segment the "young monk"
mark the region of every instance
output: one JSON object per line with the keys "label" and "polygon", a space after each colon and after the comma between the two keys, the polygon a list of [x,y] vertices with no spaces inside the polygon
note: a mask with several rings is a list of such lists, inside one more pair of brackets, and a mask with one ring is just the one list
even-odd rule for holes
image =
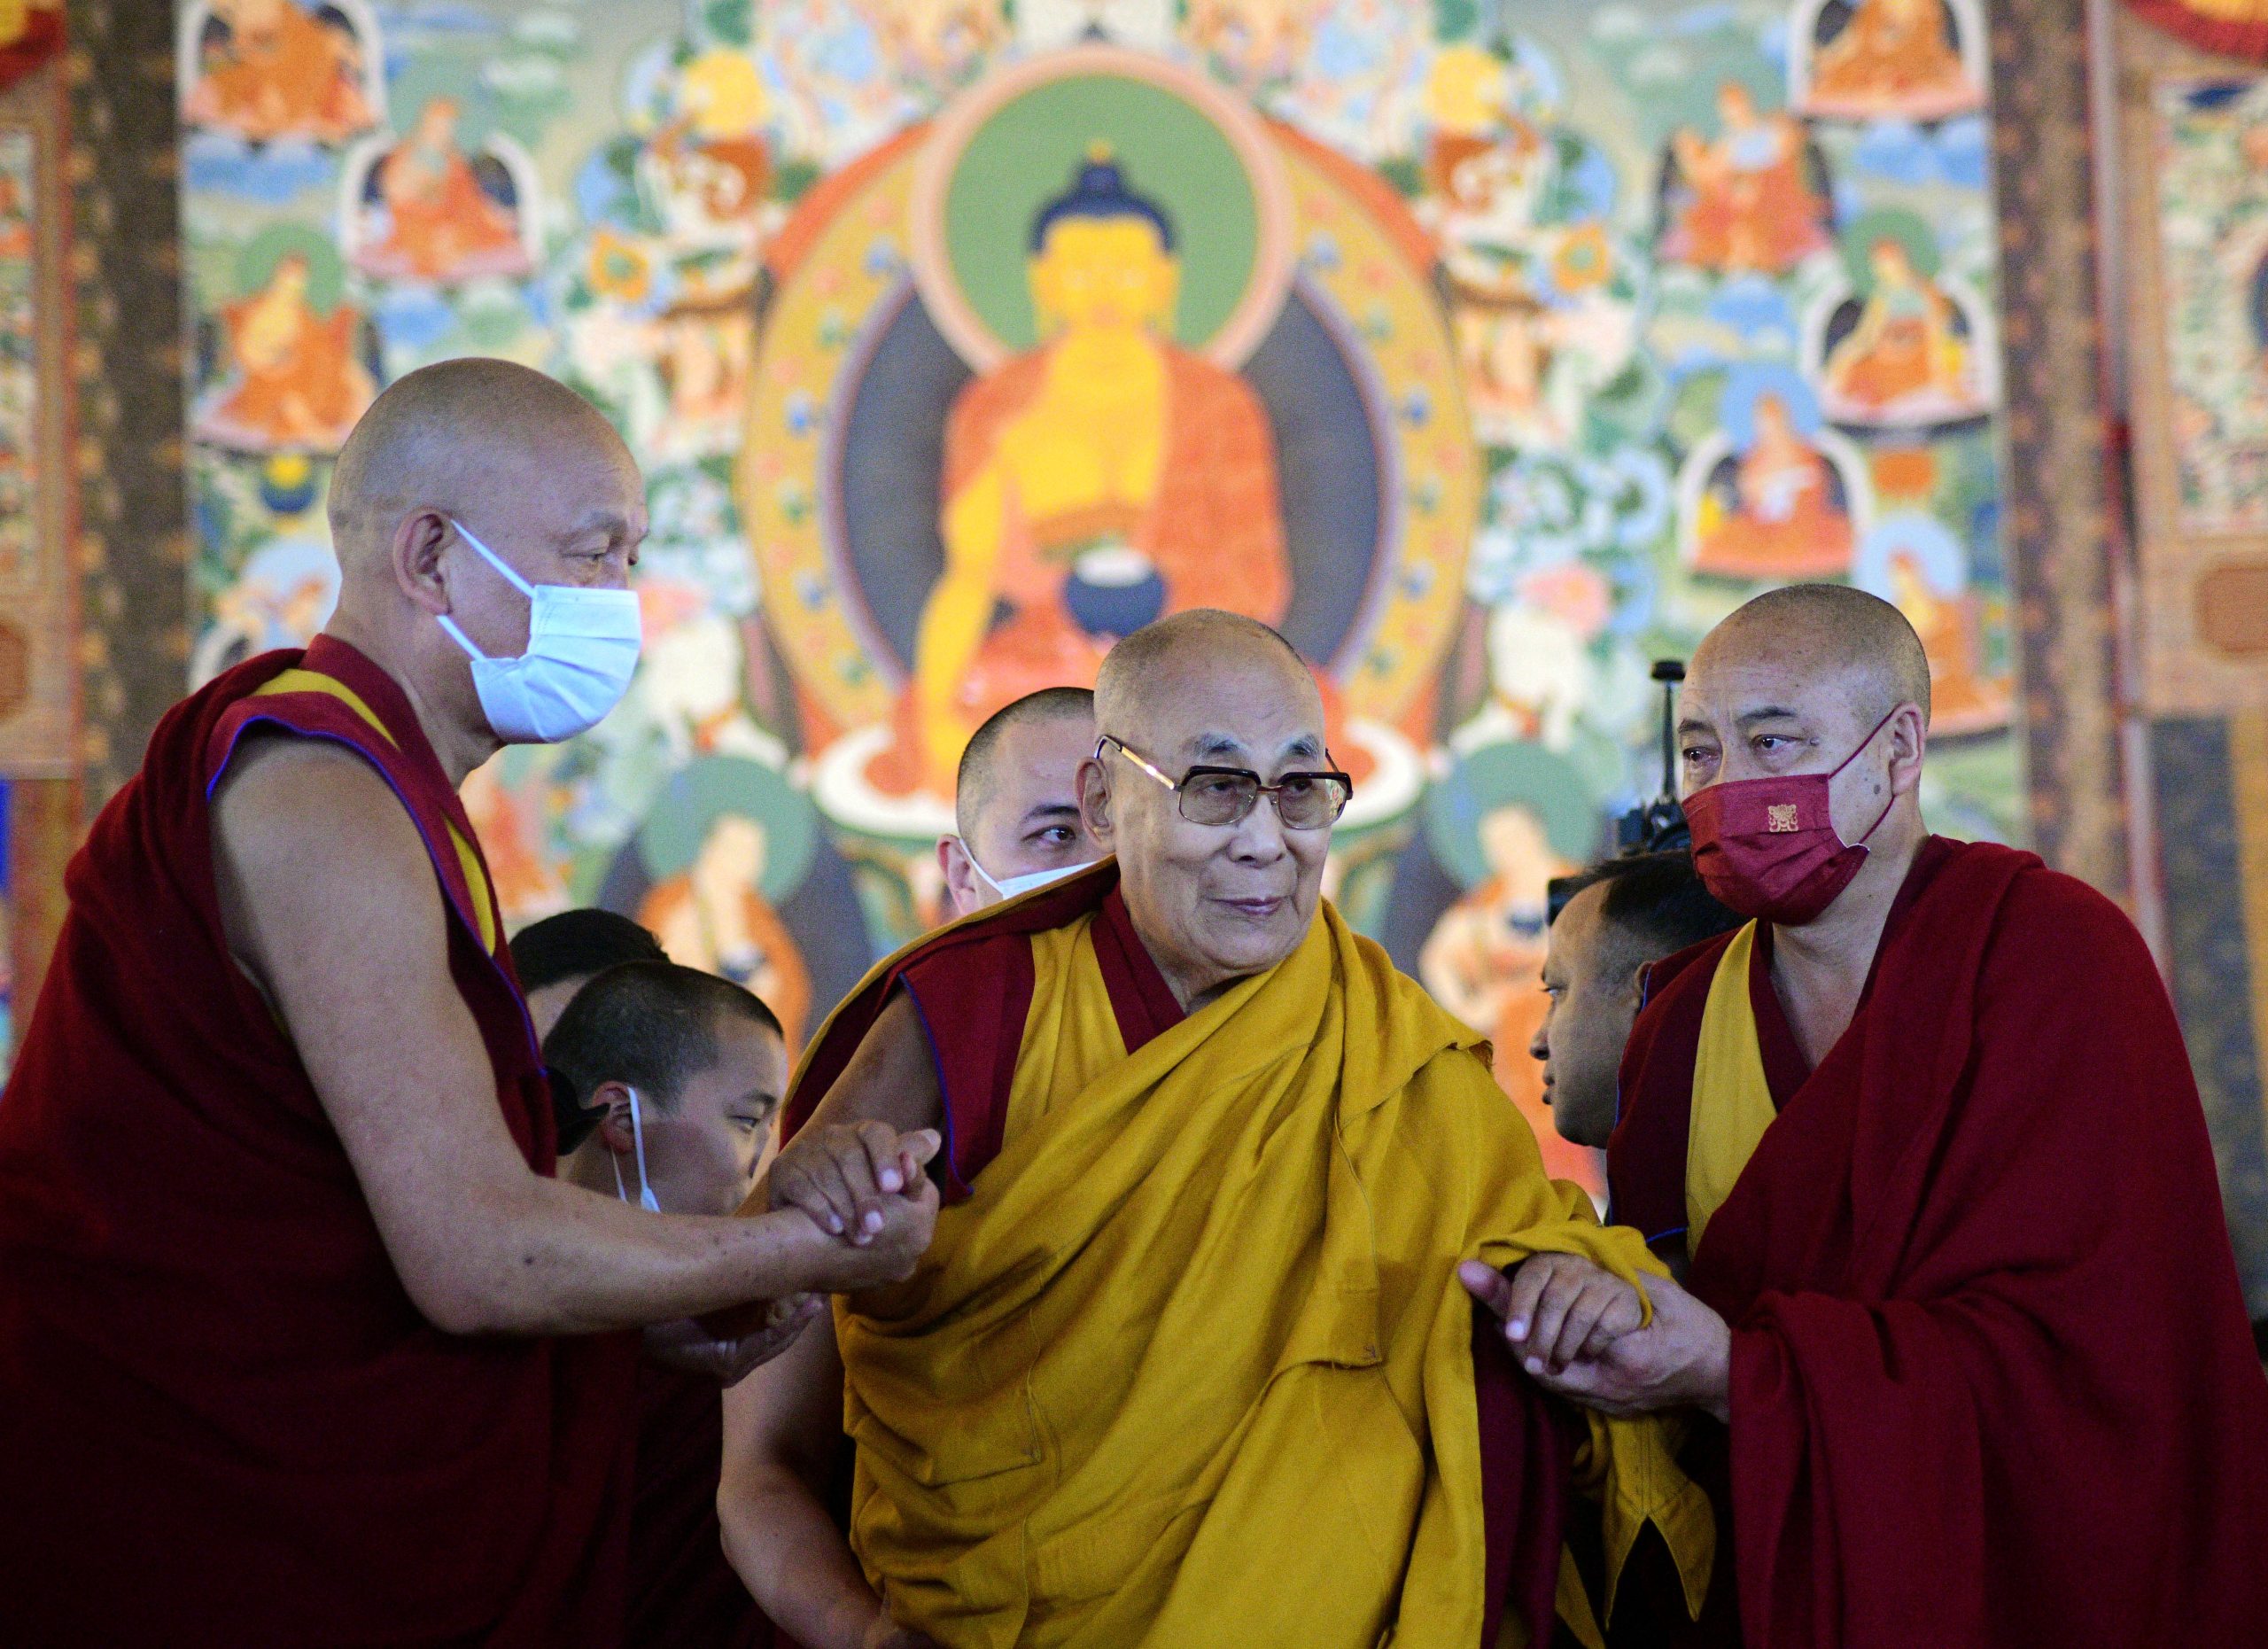
{"label": "young monk", "polygon": [[551,1102],[485,865],[455,788],[505,743],[564,739],[596,722],[628,686],[641,632],[626,576],[647,524],[638,470],[606,420],[563,385],[503,361],[459,360],[410,373],[375,402],[338,457],[328,504],[343,579],[335,617],[309,648],[252,659],[176,706],[66,872],[70,909],[0,1116],[0,1636],[26,1644],[384,1642],[612,1643],[619,1630],[631,1380],[639,1325],[902,1276],[928,1237],[930,1197],[883,1199],[873,1243],[853,1248],[795,1212],[747,1220],[649,1216],[556,1181]]}
{"label": "young monk", "polygon": [[1093,695],[1089,689],[1064,687],[1042,689],[1011,703],[990,717],[972,736],[956,770],[955,803],[957,834],[939,837],[937,852],[951,915],[967,915],[1081,870],[1100,857],[1079,814],[1076,774],[1095,743]]}
{"label": "young monk", "polygon": [[1929,735],[1930,679],[1921,643],[1896,608],[1847,587],[1792,587],[1757,598],[1713,631],[1694,657],[1679,705],[1684,783],[1697,868],[1717,898],[1751,922],[1658,967],[1623,1070],[1624,1116],[1609,1151],[1618,1216],[1690,1253],[1689,1293],[1658,1283],[1654,1325],[1542,1380],[1612,1413],[1687,1404],[1703,1413],[1686,1458],[1712,1484],[1731,1542],[1703,1641],[1852,1649],[2082,1644],[2133,1648],[2258,1642],[2268,1601],[2268,1393],[2244,1318],[2202,1116],[2171,1007],[2143,942],[2110,902],[2024,852],[1930,836],[1918,801]]}
{"label": "young monk", "polygon": [[[546,1062],[597,1121],[590,1137],[562,1164],[561,1178],[596,1194],[657,1213],[728,1215],[747,1197],[770,1126],[785,1091],[788,1069],[782,1026],[769,1007],[736,983],[664,961],[641,960],[600,972],[570,1001],[544,1045]],[[720,1381],[649,1362],[637,1376],[636,1465],[631,1504],[625,1649],[769,1649],[772,1630],[723,1556],[716,1510],[720,1455]],[[817,1299],[782,1303],[774,1318],[777,1344],[783,1347],[817,1315]]]}
{"label": "young monk", "polygon": [[[1372,1649],[1389,1630],[1408,1644],[1488,1649],[1509,1607],[1517,1642],[1550,1630],[1567,1443],[1456,1287],[1456,1262],[1526,1263],[1508,1285],[1533,1354],[1553,1360],[1642,1315],[1632,1281],[1648,1263],[1635,1233],[1599,1229],[1580,1189],[1543,1178],[1534,1138],[1490,1077],[1481,1045],[1319,898],[1331,830],[1352,789],[1330,758],[1314,676],[1272,630],[1204,610],[1166,619],[1118,644],[1097,687],[1099,743],[1079,774],[1083,819],[1113,860],[916,945],[880,968],[826,1028],[796,1079],[769,1195],[855,1236],[905,1180],[897,1141],[942,1124],[948,1197],[934,1247],[907,1286],[866,1294],[729,1395],[723,1520],[730,1555],[768,1614],[805,1649],[917,1645],[1282,1644]],[[858,1456],[848,1547],[817,1490],[844,1416]],[[1679,1509],[1666,1458],[1623,1494],[1622,1534]]]}

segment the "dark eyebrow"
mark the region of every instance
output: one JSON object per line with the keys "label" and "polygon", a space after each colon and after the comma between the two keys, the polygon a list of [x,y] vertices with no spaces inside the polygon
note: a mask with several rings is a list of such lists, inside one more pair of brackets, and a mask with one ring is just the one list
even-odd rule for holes
{"label": "dark eyebrow", "polygon": [[1697,717],[1688,715],[1680,718],[1675,730],[1681,737],[1691,734],[1714,734],[1713,724]]}
{"label": "dark eyebrow", "polygon": [[750,1090],[742,1095],[734,1101],[735,1105],[753,1105],[757,1108],[776,1108],[781,1101],[782,1096],[764,1089],[758,1088]]}
{"label": "dark eyebrow", "polygon": [[1796,710],[1777,706],[1763,706],[1741,712],[1735,719],[1736,727],[1746,728],[1765,721],[1778,720],[1801,720],[1800,713]]}
{"label": "dark eyebrow", "polygon": [[1198,758],[1239,755],[1245,752],[1246,748],[1241,740],[1231,735],[1216,732],[1199,735],[1188,746]]}
{"label": "dark eyebrow", "polygon": [[1080,810],[1076,805],[1064,802],[1049,802],[1037,805],[1027,811],[1019,822],[1019,829],[1028,828],[1036,824],[1053,821],[1069,820],[1076,821],[1080,817]]}

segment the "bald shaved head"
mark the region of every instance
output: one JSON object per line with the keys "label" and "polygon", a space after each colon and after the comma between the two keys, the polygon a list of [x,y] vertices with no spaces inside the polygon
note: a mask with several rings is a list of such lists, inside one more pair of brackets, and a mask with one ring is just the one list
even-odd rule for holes
{"label": "bald shaved head", "polygon": [[[1804,585],[1774,590],[1746,603],[1712,631],[1694,654],[1678,696],[1677,735],[1681,792],[1688,800],[1715,785],[1754,784],[1748,796],[1794,805],[1798,793],[1786,781],[1821,774],[1827,779],[1828,816],[1823,821],[1846,844],[1865,844],[1868,851],[1856,877],[1820,921],[1879,919],[1927,833],[1919,805],[1930,703],[1928,660],[1912,626],[1893,605],[1860,590],[1839,586]],[[1696,821],[1696,855],[1710,850]]]}
{"label": "bald shaved head", "polygon": [[532,369],[505,360],[474,357],[442,362],[409,373],[381,393],[353,431],[332,472],[327,510],[343,570],[382,549],[400,514],[421,505],[458,514],[517,486],[541,487],[546,473],[557,465],[596,463],[635,472],[634,462],[620,437],[595,408],[565,385]]}
{"label": "bald shaved head", "polygon": [[1861,720],[1874,722],[1899,704],[1912,703],[1921,710],[1925,726],[1930,712],[1930,677],[1926,654],[1912,625],[1894,605],[1860,589],[1841,585],[1800,584],[1768,591],[1745,603],[1709,634],[1696,658],[1762,654],[1818,672],[1839,670],[1850,673],[1858,698],[1852,708]]}
{"label": "bald shaved head", "polygon": [[1058,686],[1027,695],[995,712],[969,740],[958,767],[955,802],[957,834],[939,839],[938,854],[949,905],[955,914],[967,914],[996,902],[1025,878],[1060,873],[1091,863],[1103,854],[1087,831],[1079,807],[1078,774],[1096,744],[1092,692],[1084,688]]}
{"label": "bald shaved head", "polygon": [[1278,632],[1255,619],[1216,609],[1195,609],[1160,619],[1117,642],[1107,655],[1098,675],[1094,708],[1099,728],[1130,739],[1143,734],[1145,718],[1152,714],[1161,696],[1178,691],[1180,675],[1192,661],[1235,659],[1256,664],[1265,673],[1279,674],[1288,689],[1320,699],[1307,665]]}
{"label": "bald shaved head", "polygon": [[518,657],[530,645],[533,603],[524,587],[625,589],[648,525],[643,481],[633,455],[602,414],[564,385],[512,362],[469,357],[412,371],[379,394],[347,439],[331,475],[327,508],[341,574],[338,603],[325,630],[384,667],[411,695],[446,768],[461,777],[487,758],[498,741],[475,686],[467,647],[486,659]]}
{"label": "bald shaved head", "polygon": [[[957,768],[955,802],[957,827],[965,839],[977,836],[979,820],[1000,792],[1004,759],[1019,729],[1076,723],[1075,745],[1091,746],[1095,694],[1085,688],[1060,687],[1041,689],[1010,703],[990,717],[969,739]],[[1068,795],[1076,761],[1063,772],[1063,789]]]}
{"label": "bald shaved head", "polygon": [[1240,817],[1216,823],[1191,819],[1182,805],[1200,767],[1253,774],[1265,785],[1330,770],[1322,697],[1312,671],[1277,632],[1247,618],[1199,609],[1162,619],[1117,643],[1100,669],[1097,690],[1098,728],[1113,742],[1081,771],[1081,805],[1091,836],[1118,859],[1122,895],[1137,931],[1185,1008],[1207,1000],[1234,980],[1274,967],[1303,943],[1315,918],[1332,828],[1286,827],[1274,800],[1262,796]]}

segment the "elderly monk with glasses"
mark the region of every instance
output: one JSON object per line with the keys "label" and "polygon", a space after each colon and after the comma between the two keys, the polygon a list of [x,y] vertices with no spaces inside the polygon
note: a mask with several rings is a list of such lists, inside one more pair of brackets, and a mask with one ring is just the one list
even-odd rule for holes
{"label": "elderly monk with glasses", "polygon": [[[1648,1423],[1576,1419],[1527,1380],[1640,1324],[1650,1260],[1634,1232],[1601,1230],[1581,1191],[1544,1178],[1534,1138],[1488,1076],[1488,1051],[1319,897],[1324,858],[1353,785],[1329,758],[1313,674],[1279,635],[1248,618],[1196,610],[1122,641],[1099,673],[1095,753],[1078,774],[1084,822],[1111,860],[949,928],[882,964],[826,1025],[790,1086],[781,1154],[752,1212],[791,1205],[857,1241],[923,1170],[900,1153],[901,1134],[939,1129],[942,1209],[932,1245],[906,1283],[859,1294],[728,1396],[722,1514],[727,1552],[766,1612],[805,1649],[918,1645],[1491,1645],[1545,1641],[1555,1609],[1595,1635],[1588,1593],[1563,1565],[1562,1523],[1578,1479],[1603,1501],[1608,1575],[1651,1521],[1702,1591],[1713,1529]],[[839,1427],[857,1443],[848,1543],[823,1506]],[[1459,1264],[1512,1270],[1513,1323],[1475,1311]]]}

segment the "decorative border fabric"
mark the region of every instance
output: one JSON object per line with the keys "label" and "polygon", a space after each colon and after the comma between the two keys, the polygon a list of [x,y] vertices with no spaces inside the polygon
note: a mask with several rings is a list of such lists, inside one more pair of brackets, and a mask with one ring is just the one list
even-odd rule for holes
{"label": "decorative border fabric", "polygon": [[2020,618],[2033,845],[2050,863],[2124,900],[2132,893],[2115,643],[2113,574],[2119,530],[2109,478],[2113,469],[2102,398],[2103,373],[2088,105],[2085,0],[2001,0],[1992,7],[1995,170],[2000,218],[2008,450],[2004,488]]}

